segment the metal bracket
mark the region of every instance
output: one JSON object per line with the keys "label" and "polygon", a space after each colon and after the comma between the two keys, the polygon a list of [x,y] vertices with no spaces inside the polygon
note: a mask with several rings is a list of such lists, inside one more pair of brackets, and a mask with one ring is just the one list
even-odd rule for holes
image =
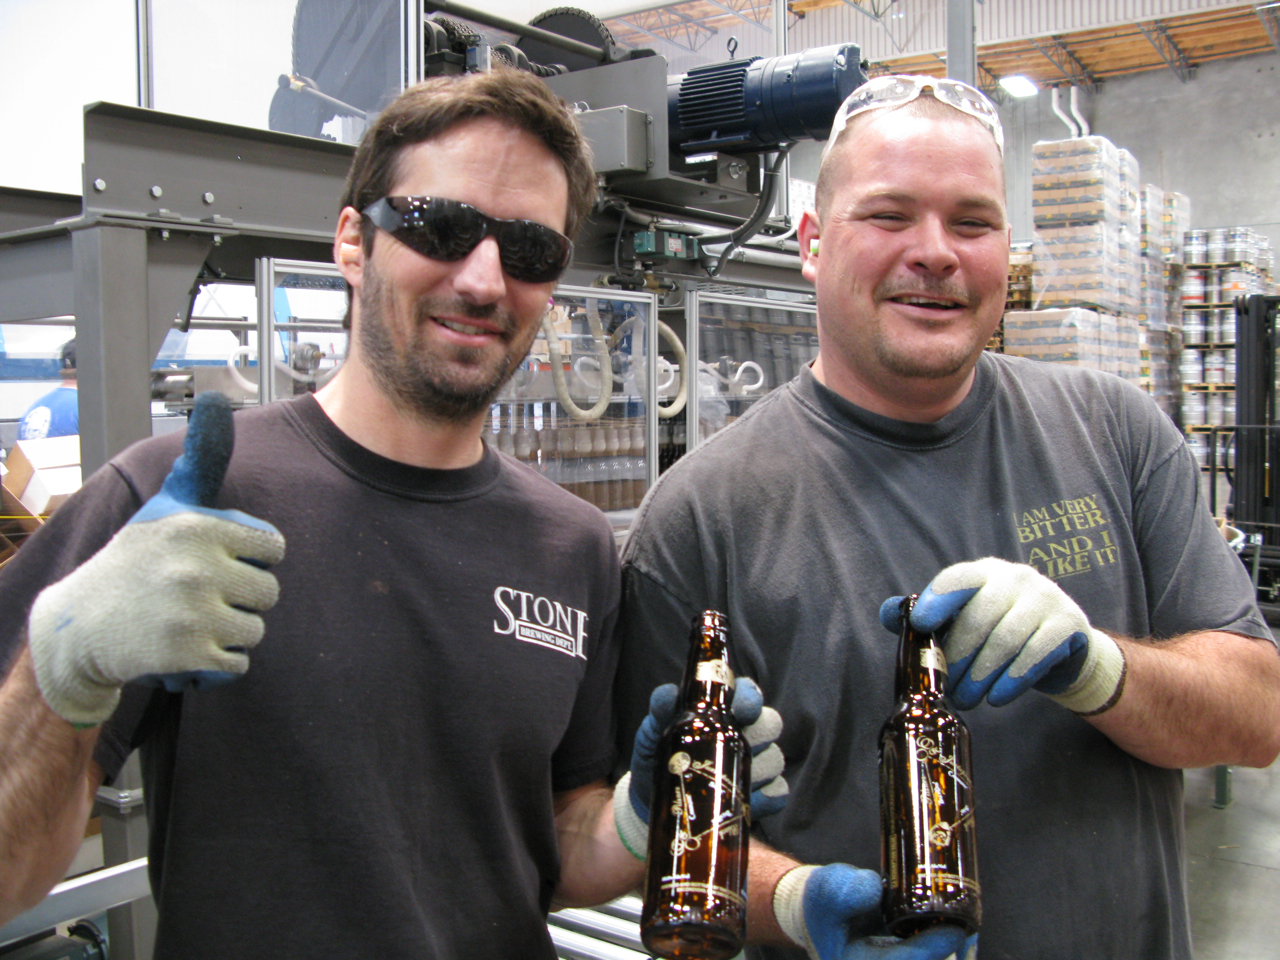
{"label": "metal bracket", "polygon": [[1167,25],[1160,21],[1140,22],[1136,25],[1161,56],[1166,63],[1174,72],[1183,84],[1194,78],[1196,69],[1188,60],[1169,33]]}
{"label": "metal bracket", "polygon": [[96,801],[121,813],[127,812],[144,803],[144,792],[142,788],[120,790],[109,786],[100,786],[96,793]]}
{"label": "metal bracket", "polygon": [[1254,11],[1261,22],[1276,50],[1280,52],[1280,2],[1276,0],[1269,0],[1271,2],[1255,3]]}
{"label": "metal bracket", "polygon": [[1062,40],[1056,37],[1051,37],[1044,40],[1031,39],[1031,43],[1072,85],[1083,85],[1091,93],[1096,93],[1101,83],[1066,45]]}

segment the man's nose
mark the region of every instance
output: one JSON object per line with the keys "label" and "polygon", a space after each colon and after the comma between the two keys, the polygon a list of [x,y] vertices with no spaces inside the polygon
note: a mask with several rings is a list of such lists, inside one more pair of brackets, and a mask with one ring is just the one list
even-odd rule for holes
{"label": "man's nose", "polygon": [[494,237],[485,237],[468,255],[456,265],[453,277],[453,286],[458,294],[468,300],[477,303],[492,303],[505,295],[507,279],[501,266],[499,245]]}
{"label": "man's nose", "polygon": [[956,270],[959,264],[955,246],[955,238],[942,219],[934,216],[925,216],[915,226],[912,232],[912,248],[909,254],[912,262],[932,274],[942,276],[948,275]]}

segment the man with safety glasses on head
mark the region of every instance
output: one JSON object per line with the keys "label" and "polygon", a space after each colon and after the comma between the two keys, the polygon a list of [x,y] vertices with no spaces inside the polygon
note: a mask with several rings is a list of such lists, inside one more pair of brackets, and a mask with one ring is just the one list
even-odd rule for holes
{"label": "man with safety glasses on head", "polygon": [[854,92],[839,113],[823,156],[815,205],[799,225],[803,275],[816,286],[820,352],[810,367],[666,473],[644,502],[624,552],[619,742],[624,744],[643,718],[652,683],[678,668],[681,624],[703,607],[724,610],[733,626],[737,669],[756,678],[787,725],[780,739],[791,802],[755,832],[780,852],[753,856],[751,893],[755,916],[753,957],[937,958],[976,947],[956,928],[937,927],[901,942],[882,941],[877,734],[892,711],[900,595],[920,592],[911,623],[943,636],[951,699],[971,728],[982,923],[976,953],[990,958],[1190,958],[1180,768],[1222,763],[1267,766],[1280,752],[1280,659],[1244,568],[1219,534],[1199,494],[1199,472],[1178,430],[1140,390],[1112,375],[985,352],[1004,312],[1009,246],[1000,119],[985,95],[961,83],[922,77],[879,77]]}
{"label": "man with safety glasses on head", "polygon": [[[0,573],[0,663],[15,663],[0,693],[0,925],[60,880],[80,841],[95,787],[118,772],[132,747],[141,747],[151,834],[150,873],[159,915],[157,958],[292,957],[554,957],[545,921],[549,907],[604,902],[636,886],[644,869],[618,835],[624,821],[633,846],[644,842],[645,819],[628,808],[619,822],[604,777],[613,770],[611,711],[620,574],[612,530],[602,513],[481,441],[492,400],[527,353],[596,191],[589,151],[568,108],[531,74],[501,71],[428,81],[405,92],[375,120],[355,155],[337,224],[333,255],[352,292],[349,353],[340,371],[316,394],[240,412],[232,419],[224,405],[199,397],[186,439],[160,438],[131,447],[94,475]],[[762,715],[758,698],[737,705],[746,723]],[[653,755],[640,750],[634,771],[643,780]]]}

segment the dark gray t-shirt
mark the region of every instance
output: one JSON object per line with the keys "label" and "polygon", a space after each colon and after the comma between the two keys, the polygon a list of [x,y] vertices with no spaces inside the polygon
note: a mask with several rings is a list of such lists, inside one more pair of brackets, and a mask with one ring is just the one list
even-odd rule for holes
{"label": "dark gray t-shirt", "polygon": [[[148,809],[152,884],[160,909],[156,957],[184,960],[297,956],[412,958],[554,957],[544,918],[561,869],[553,820],[553,795],[607,775],[613,764],[610,719],[619,582],[617,554],[610,526],[599,511],[489,448],[480,464],[461,470],[423,470],[382,458],[349,440],[309,397],[236,414],[236,448],[218,506],[238,508],[276,525],[287,539],[286,556],[274,569],[281,591],[246,675],[223,687],[178,696],[130,685],[100,739],[97,758],[111,776],[134,745],[141,748]],[[180,437],[170,436],[134,446],[95,474],[0,574],[0,663],[8,663],[34,593],[87,558],[156,491],[180,449]]]}
{"label": "dark gray t-shirt", "polygon": [[[1198,472],[1178,430],[1141,391],[1113,376],[984,353],[969,397],[937,424],[904,424],[860,410],[817,383],[808,369],[664,475],[642,507],[624,554],[623,651],[619,674],[619,744],[628,745],[654,684],[679,678],[691,616],[707,606],[728,613],[736,672],[756,678],[786,723],[781,742],[793,795],[784,813],[757,824],[759,835],[805,862],[843,861],[879,869],[877,733],[891,711],[896,640],[876,619],[882,599],[922,590],[940,568],[989,555],[1033,565],[1079,602],[1095,626],[1130,636],[1168,637],[1205,628],[1270,638],[1243,566],[1225,543],[1198,495]],[[1181,771],[1156,768],[1123,752],[1085,721],[1034,691],[1000,710],[984,704],[964,715],[972,734],[984,921],[980,939],[983,960],[1043,957],[1190,957],[1185,894]],[[761,956],[800,956],[800,952],[760,951]]]}

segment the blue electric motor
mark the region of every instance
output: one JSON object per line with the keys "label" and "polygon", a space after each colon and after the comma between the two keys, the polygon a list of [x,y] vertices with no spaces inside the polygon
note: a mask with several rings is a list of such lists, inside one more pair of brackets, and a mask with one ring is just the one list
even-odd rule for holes
{"label": "blue electric motor", "polygon": [[669,136],[672,147],[688,155],[711,151],[733,154],[761,153],[801,139],[826,139],[838,108],[845,98],[867,79],[861,65],[859,45],[847,43],[766,59],[759,57],[705,65],[668,79]]}

